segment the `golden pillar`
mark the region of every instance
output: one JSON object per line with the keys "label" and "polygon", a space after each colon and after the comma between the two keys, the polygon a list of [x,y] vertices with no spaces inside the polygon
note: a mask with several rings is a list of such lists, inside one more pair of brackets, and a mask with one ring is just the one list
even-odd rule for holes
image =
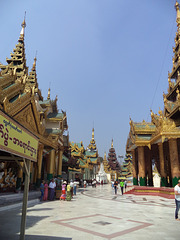
{"label": "golden pillar", "polygon": [[135,151],[134,148],[131,152],[132,156],[132,161],[133,175],[133,185],[138,185],[138,174],[136,164],[137,160],[135,155]]}
{"label": "golden pillar", "polygon": [[178,153],[177,140],[175,139],[169,139],[169,147],[170,159],[171,171],[172,179],[172,183],[173,187],[176,185],[180,176],[179,165]]}
{"label": "golden pillar", "polygon": [[145,167],[145,163],[144,152],[144,148],[143,146],[139,146],[138,149],[138,162],[139,174],[140,186],[146,186],[146,180]]}
{"label": "golden pillar", "polygon": [[44,146],[43,144],[39,144],[38,148],[38,152],[37,167],[37,174],[36,183],[37,187],[40,187],[41,179],[41,172],[42,166],[43,152]]}
{"label": "golden pillar", "polygon": [[49,154],[49,160],[48,158],[49,163],[48,166],[49,164],[47,178],[49,180],[53,178],[54,167],[55,157],[55,149],[52,149]]}
{"label": "golden pillar", "polygon": [[163,147],[163,143],[158,143],[159,152],[160,168],[161,182],[161,186],[167,186],[167,176],[165,170],[165,163],[164,154]]}
{"label": "golden pillar", "polygon": [[55,154],[54,163],[54,172],[53,172],[55,176],[57,176],[57,172],[58,162],[58,153],[56,150]]}
{"label": "golden pillar", "polygon": [[58,177],[61,177],[62,173],[62,162],[63,150],[60,150],[59,148],[58,155],[58,172],[57,173]]}

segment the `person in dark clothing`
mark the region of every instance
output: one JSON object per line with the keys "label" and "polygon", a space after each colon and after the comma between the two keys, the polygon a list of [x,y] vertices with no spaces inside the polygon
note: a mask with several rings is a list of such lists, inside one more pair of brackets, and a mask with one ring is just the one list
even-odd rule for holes
{"label": "person in dark clothing", "polygon": [[114,184],[115,194],[117,194],[118,182],[119,181],[115,181]]}
{"label": "person in dark clothing", "polygon": [[42,201],[44,196],[44,181],[42,181],[40,187],[41,194],[40,201]]}
{"label": "person in dark clothing", "polygon": [[125,190],[126,193],[127,184],[127,181],[125,180],[124,184]]}

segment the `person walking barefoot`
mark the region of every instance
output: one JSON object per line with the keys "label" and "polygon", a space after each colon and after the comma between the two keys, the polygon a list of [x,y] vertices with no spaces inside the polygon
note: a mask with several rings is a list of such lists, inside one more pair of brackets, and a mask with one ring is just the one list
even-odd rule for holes
{"label": "person walking barefoot", "polygon": [[40,185],[40,189],[41,193],[40,201],[42,201],[44,196],[44,181],[42,181]]}
{"label": "person walking barefoot", "polygon": [[48,186],[47,181],[45,181],[44,188],[44,195],[43,200],[46,201],[47,201],[48,197]]}
{"label": "person walking barefoot", "polygon": [[115,194],[117,194],[118,183],[117,179],[114,183]]}
{"label": "person walking barefoot", "polygon": [[178,221],[180,221],[180,219],[178,219],[178,214],[180,207],[180,180],[178,180],[178,184],[174,187],[175,197],[176,208],[175,213],[175,219]]}

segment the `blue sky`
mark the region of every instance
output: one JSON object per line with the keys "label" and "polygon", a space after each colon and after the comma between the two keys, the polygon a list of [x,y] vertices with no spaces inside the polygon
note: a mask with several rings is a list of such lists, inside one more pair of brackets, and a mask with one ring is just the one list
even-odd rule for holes
{"label": "blue sky", "polygon": [[171,71],[174,41],[176,29],[176,18],[175,1],[163,0],[57,0],[50,1],[46,0],[15,0],[1,1],[0,14],[0,62],[5,63],[5,58],[9,57],[18,40],[25,11],[26,16],[25,43],[27,64],[31,70],[36,50],[37,52],[37,73],[39,86],[45,100],[50,85],[52,100],[58,94],[58,108],[67,111],[70,140],[76,142],[83,141],[85,148],[90,142],[93,124],[95,129],[95,138],[100,155],[104,156],[104,151],[108,152],[111,145],[111,139],[114,138],[114,145],[117,155],[125,155],[126,142],[129,131],[129,116],[134,121],[150,120],[150,107],[156,113],[163,108],[163,91],[167,93],[168,83],[168,71]]}

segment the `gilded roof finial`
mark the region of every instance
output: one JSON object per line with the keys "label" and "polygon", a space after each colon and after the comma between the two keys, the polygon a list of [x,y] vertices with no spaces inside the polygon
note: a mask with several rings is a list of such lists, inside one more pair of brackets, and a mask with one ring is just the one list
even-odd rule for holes
{"label": "gilded roof finial", "polygon": [[50,87],[48,90],[48,95],[47,100],[50,100]]}
{"label": "gilded roof finial", "polygon": [[106,160],[106,152],[104,152],[104,160]]}
{"label": "gilded roof finial", "polygon": [[36,52],[34,60],[33,67],[32,69],[35,70],[36,66],[37,56],[37,50]]}
{"label": "gilded roof finial", "polygon": [[180,15],[179,4],[176,0],[175,6],[177,14],[176,18],[177,26],[180,27]]}
{"label": "gilded roof finial", "polygon": [[130,121],[129,122],[130,126],[132,124],[132,120],[130,116],[129,117]]}
{"label": "gilded roof finial", "polygon": [[22,31],[21,29],[20,35],[24,36],[24,30],[26,26],[25,18],[26,16],[26,10],[25,13],[24,19],[21,25],[22,27]]}
{"label": "gilded roof finial", "polygon": [[112,138],[111,148],[113,148],[113,140]]}
{"label": "gilded roof finial", "polygon": [[36,56],[34,59],[33,68],[35,71],[36,65],[37,57],[36,59]]}
{"label": "gilded roof finial", "polygon": [[94,139],[94,128],[93,126],[92,133],[92,139]]}

